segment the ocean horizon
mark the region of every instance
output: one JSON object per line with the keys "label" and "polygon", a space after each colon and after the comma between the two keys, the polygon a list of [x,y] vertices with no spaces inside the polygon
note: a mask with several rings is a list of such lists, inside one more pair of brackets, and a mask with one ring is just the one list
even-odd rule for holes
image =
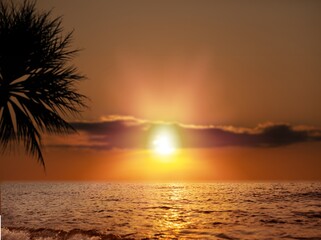
{"label": "ocean horizon", "polygon": [[104,182],[2,182],[1,190],[2,239],[7,240],[41,240],[84,239],[88,240],[113,239],[321,239],[321,182],[253,182],[175,183],[126,183]]}

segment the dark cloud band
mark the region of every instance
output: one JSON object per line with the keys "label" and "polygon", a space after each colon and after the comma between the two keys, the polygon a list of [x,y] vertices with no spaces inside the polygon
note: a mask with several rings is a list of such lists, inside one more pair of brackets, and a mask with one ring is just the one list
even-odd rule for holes
{"label": "dark cloud band", "polygon": [[261,124],[254,128],[241,128],[221,126],[208,126],[186,125],[175,123],[155,122],[136,119],[131,117],[111,117],[106,120],[95,122],[74,122],[70,124],[87,137],[89,143],[72,145],[56,143],[55,146],[64,147],[73,147],[105,150],[114,149],[129,149],[146,148],[151,134],[155,128],[164,127],[169,127],[178,133],[181,148],[208,148],[230,146],[253,147],[278,147],[303,142],[321,141],[321,129],[309,127],[302,127],[292,126],[288,124],[274,124],[276,123]]}

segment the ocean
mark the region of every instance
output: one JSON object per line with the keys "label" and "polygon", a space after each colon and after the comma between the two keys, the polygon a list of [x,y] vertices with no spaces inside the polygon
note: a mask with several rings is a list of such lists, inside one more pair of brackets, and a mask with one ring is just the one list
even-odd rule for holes
{"label": "ocean", "polygon": [[2,224],[1,231],[3,240],[97,240],[120,239],[251,239],[321,239],[321,182],[312,182],[232,183],[104,183],[83,182],[53,183],[19,183],[3,182],[1,186],[1,208]]}

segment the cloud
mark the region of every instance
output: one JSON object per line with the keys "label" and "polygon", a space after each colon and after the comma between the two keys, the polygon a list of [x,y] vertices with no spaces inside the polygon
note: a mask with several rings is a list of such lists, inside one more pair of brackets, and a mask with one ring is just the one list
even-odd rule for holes
{"label": "cloud", "polygon": [[72,144],[64,139],[50,141],[49,146],[72,148],[85,148],[99,150],[122,149],[143,149],[148,147],[152,133],[155,129],[163,127],[174,129],[179,137],[180,145],[183,148],[208,148],[229,146],[252,147],[279,147],[302,142],[308,142],[321,141],[321,129],[316,128],[309,126],[294,126],[284,123],[268,123],[260,124],[253,128],[246,128],[231,126],[197,125],[189,125],[178,123],[142,120],[129,116],[120,116],[114,115],[103,118],[99,121],[93,122],[71,122],[72,126],[78,130],[80,134],[74,136]]}
{"label": "cloud", "polygon": [[314,141],[320,141],[321,138],[315,134],[321,132],[321,130],[304,130],[306,129],[296,130],[291,126],[287,124],[274,124],[271,123],[267,124],[262,124],[252,129],[245,128],[225,127],[212,127],[199,129],[195,128],[185,128],[184,130],[186,134],[185,146],[190,147],[209,147],[232,146],[257,147],[278,147],[301,142]]}

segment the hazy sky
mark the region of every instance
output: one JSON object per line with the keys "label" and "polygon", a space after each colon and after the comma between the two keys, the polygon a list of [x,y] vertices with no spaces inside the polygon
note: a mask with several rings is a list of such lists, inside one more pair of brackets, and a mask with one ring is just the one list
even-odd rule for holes
{"label": "hazy sky", "polygon": [[42,0],[37,2],[40,9],[53,9],[53,15],[64,15],[63,24],[66,30],[75,29],[74,46],[84,49],[74,62],[88,77],[88,81],[80,86],[81,90],[91,98],[91,110],[83,114],[86,119],[94,119],[111,114],[128,115],[151,120],[171,120],[194,124],[226,124],[254,126],[259,123],[267,121],[314,125],[321,126],[321,43],[321,1],[172,1],[112,1],[98,0],[56,1]]}
{"label": "hazy sky", "polygon": [[[181,180],[260,179],[321,179],[321,30],[321,1],[203,1],[173,0],[169,1],[75,0],[64,1],[52,0],[38,0],[37,9],[52,10],[52,16],[63,15],[63,26],[68,31],[74,29],[74,46],[83,49],[75,59],[74,64],[89,78],[79,86],[80,91],[90,98],[89,107],[79,119],[70,119],[81,134],[47,141],[46,156],[48,171],[46,177],[34,160],[20,155],[7,155],[3,158],[6,170],[2,170],[2,179],[83,180]],[[175,121],[175,129],[180,137],[180,146],[183,150],[173,163],[158,162],[146,152],[150,126],[161,125]],[[87,121],[83,126],[78,121]],[[22,167],[15,170],[17,164]]]}

